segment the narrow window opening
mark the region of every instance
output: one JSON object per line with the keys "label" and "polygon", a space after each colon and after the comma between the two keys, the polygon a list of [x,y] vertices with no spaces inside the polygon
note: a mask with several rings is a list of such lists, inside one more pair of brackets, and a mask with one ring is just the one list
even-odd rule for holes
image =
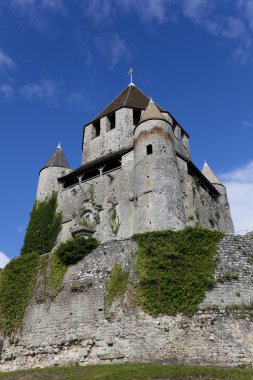
{"label": "narrow window opening", "polygon": [[135,109],[133,109],[133,122],[134,126],[137,126],[140,120],[141,116],[141,110]]}
{"label": "narrow window opening", "polygon": [[149,146],[148,144],[146,148],[147,152],[147,155],[152,155],[153,153],[153,148],[151,144],[149,144]]}
{"label": "narrow window opening", "polygon": [[93,123],[93,135],[92,137],[94,138],[100,136],[101,127],[100,126],[100,120],[99,120]]}
{"label": "narrow window opening", "polygon": [[108,116],[108,124],[107,131],[109,131],[113,129],[115,129],[115,113],[114,113]]}

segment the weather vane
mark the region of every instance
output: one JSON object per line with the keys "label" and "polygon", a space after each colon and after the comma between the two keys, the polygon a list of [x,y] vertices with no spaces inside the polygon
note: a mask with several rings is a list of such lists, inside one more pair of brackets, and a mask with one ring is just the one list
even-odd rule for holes
{"label": "weather vane", "polygon": [[133,83],[133,69],[130,67],[128,74],[129,76],[130,74],[130,83]]}

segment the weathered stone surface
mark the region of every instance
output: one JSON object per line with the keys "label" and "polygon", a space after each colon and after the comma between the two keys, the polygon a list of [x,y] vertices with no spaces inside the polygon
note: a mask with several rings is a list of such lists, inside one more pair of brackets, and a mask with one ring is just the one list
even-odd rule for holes
{"label": "weathered stone surface", "polygon": [[[84,364],[101,363],[141,362],[156,361],[167,363],[187,363],[217,366],[237,366],[242,364],[253,365],[253,327],[252,314],[232,305],[246,304],[250,302],[253,291],[252,275],[253,239],[247,236],[226,235],[220,243],[216,275],[217,283],[213,290],[207,293],[205,301],[201,304],[198,312],[190,318],[182,315],[172,316],[162,315],[154,318],[144,313],[132,301],[130,287],[127,292],[124,301],[113,303],[112,318],[107,320],[104,314],[104,301],[105,281],[109,278],[114,262],[122,262],[124,268],[130,271],[131,279],[134,275],[132,267],[133,253],[136,247],[134,242],[127,240],[106,242],[91,254],[75,265],[70,267],[65,277],[62,290],[55,298],[46,297],[43,302],[38,303],[36,297],[40,286],[35,286],[35,292],[26,312],[22,328],[12,339],[0,337],[3,342],[3,348],[0,360],[0,370],[12,370],[22,368],[29,368],[78,363]],[[70,290],[73,284],[80,288],[78,292]]]}

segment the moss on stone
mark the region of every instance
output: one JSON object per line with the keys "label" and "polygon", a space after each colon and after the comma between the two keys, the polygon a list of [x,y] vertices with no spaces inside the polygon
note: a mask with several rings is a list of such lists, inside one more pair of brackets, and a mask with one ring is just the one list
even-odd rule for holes
{"label": "moss on stone", "polygon": [[93,184],[91,184],[88,189],[88,192],[90,197],[90,201],[93,206],[95,206],[95,189]]}
{"label": "moss on stone", "polygon": [[116,205],[114,205],[110,208],[109,212],[110,218],[110,226],[112,231],[115,236],[117,236],[120,226],[121,225],[119,221],[119,217],[118,217],[116,209]]}

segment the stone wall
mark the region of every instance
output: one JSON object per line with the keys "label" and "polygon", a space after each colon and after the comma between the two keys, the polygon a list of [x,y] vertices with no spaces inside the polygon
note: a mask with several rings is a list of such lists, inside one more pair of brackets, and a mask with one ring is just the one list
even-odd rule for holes
{"label": "stone wall", "polygon": [[[121,262],[126,270],[130,270],[130,277],[134,276],[132,267],[133,253],[136,247],[132,240],[112,241],[103,244],[91,254],[75,265],[70,267],[66,274],[61,292],[54,298],[50,298],[50,292],[41,289],[41,281],[38,277],[33,297],[28,306],[21,330],[10,339],[0,336],[3,347],[0,354],[0,370],[12,370],[22,368],[43,367],[48,365],[105,363],[138,362],[188,363],[218,366],[236,366],[244,364],[253,365],[253,327],[252,312],[245,311],[245,304],[249,306],[253,295],[252,273],[253,251],[253,238],[228,235],[220,242],[216,275],[217,283],[213,290],[206,294],[206,298],[195,315],[191,317],[181,316],[161,316],[154,318],[141,311],[137,306],[130,286],[124,300],[113,304],[113,314],[109,320],[105,317],[104,304],[105,281],[109,278],[114,262]],[[37,296],[44,291],[44,297]]]}
{"label": "stone wall", "polygon": [[66,240],[70,238],[73,231],[83,228],[90,230],[94,237],[101,241],[107,241],[116,238],[123,239],[133,235],[133,224],[134,212],[133,195],[132,191],[133,187],[133,152],[131,151],[122,157],[122,162],[121,167],[113,171],[62,190],[58,194],[58,208],[63,214],[63,221],[62,230],[58,238],[58,243]]}

